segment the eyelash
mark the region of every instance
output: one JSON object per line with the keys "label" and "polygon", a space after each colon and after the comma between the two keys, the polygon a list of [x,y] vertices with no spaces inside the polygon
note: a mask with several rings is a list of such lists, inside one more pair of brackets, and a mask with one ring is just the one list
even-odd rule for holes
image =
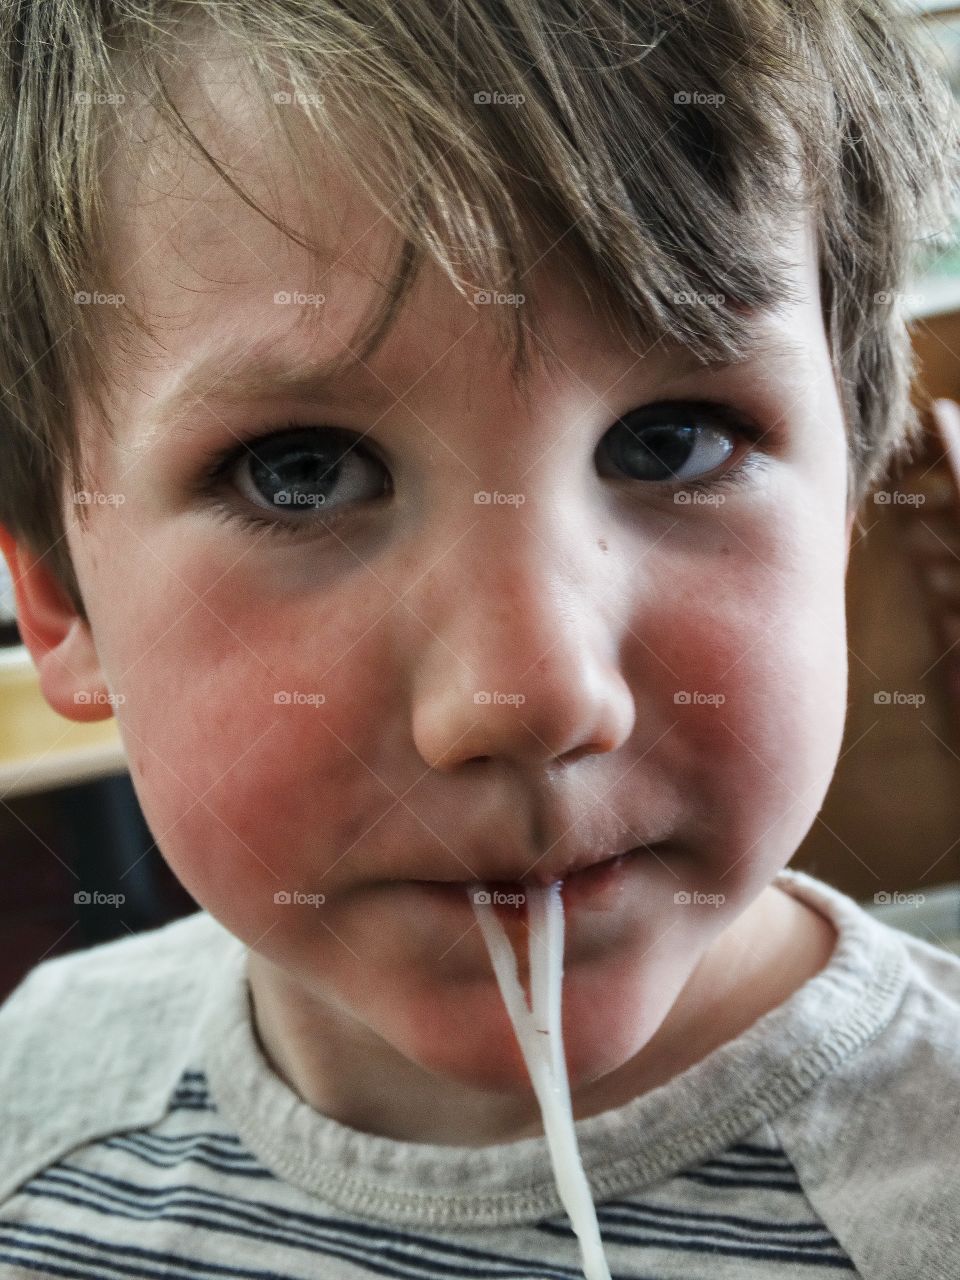
{"label": "eyelash", "polygon": [[[292,431],[317,430],[319,424],[291,419],[276,427],[257,427],[246,436],[241,433],[237,444],[215,452],[201,464],[200,474],[193,488],[195,496],[210,500],[212,513],[226,524],[238,524],[245,530],[265,529],[280,538],[303,539],[309,527],[316,534],[316,524],[291,524],[234,507],[220,491],[223,480],[253,443],[261,444],[269,439]],[[709,401],[685,400],[672,402],[666,401],[644,407],[648,409],[681,409],[712,418],[715,424],[755,445],[768,431],[750,418],[722,403]],[[647,488],[658,488],[710,493],[737,488],[750,482],[755,471],[766,464],[767,458],[752,451],[746,453],[739,461],[716,477],[676,482],[648,482]],[[332,529],[351,513],[349,507],[323,519],[324,528]],[[643,483],[624,476],[620,478],[625,485]],[[334,433],[337,428],[324,428]]]}

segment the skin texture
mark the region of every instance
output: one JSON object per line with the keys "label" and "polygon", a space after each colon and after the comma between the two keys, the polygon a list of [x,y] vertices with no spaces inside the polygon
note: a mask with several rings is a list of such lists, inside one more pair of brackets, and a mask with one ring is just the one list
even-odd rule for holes
{"label": "skin texture", "polygon": [[[783,1000],[828,960],[833,926],[771,885],[820,811],[842,740],[846,696],[844,582],[853,514],[846,507],[846,444],[817,295],[811,226],[800,218],[783,246],[801,297],[765,319],[772,340],[790,339],[796,350],[737,366],[697,370],[669,343],[629,347],[587,311],[557,262],[548,256],[529,280],[546,320],[533,351],[550,352],[560,365],[537,364],[526,398],[512,383],[486,310],[464,300],[432,266],[370,364],[344,381],[343,403],[292,396],[271,387],[228,403],[238,365],[224,360],[222,383],[181,419],[195,437],[150,417],[187,365],[229,334],[243,346],[321,360],[350,346],[392,245],[376,212],[328,158],[318,159],[312,207],[281,169],[252,184],[268,148],[263,121],[225,90],[217,96],[229,125],[208,124],[257,196],[274,189],[285,218],[321,217],[330,269],[318,275],[304,252],[251,210],[199,163],[169,152],[169,171],[111,169],[114,250],[126,293],[156,318],[161,344],[134,361],[112,353],[117,441],[80,404],[96,491],[124,496],[92,508],[86,532],[65,494],[70,546],[91,624],[82,624],[43,563],[1,536],[16,582],[21,624],[49,704],[73,720],[116,714],[144,815],[176,876],[205,908],[248,946],[253,1013],[263,1049],[274,1067],[314,1107],[353,1127],[401,1139],[479,1145],[541,1132],[538,1109],[467,897],[444,908],[430,903],[408,881],[516,877],[578,851],[670,840],[630,866],[620,888],[567,913],[563,1036],[577,1117],[607,1109],[670,1078]],[[205,449],[236,444],[235,432],[282,427],[289,417],[364,434],[371,458],[342,482],[338,521],[297,513],[304,533],[284,539],[215,515],[212,501],[192,494]],[[760,442],[735,444],[764,463],[719,503],[674,502],[674,489],[598,465],[597,450],[626,411],[664,399],[718,400],[769,428]],[[276,305],[277,290],[323,291],[320,306]],[[523,504],[477,505],[476,490],[523,495]],[[324,894],[323,905],[275,903],[277,891]],[[473,701],[478,690],[524,695],[524,703]],[[725,701],[677,703],[677,690],[722,694]],[[277,703],[278,691],[323,695],[323,701]],[[519,917],[510,930],[523,964],[527,934]],[[675,894],[723,895],[723,902],[677,902]],[[702,472],[726,470],[704,447]]]}

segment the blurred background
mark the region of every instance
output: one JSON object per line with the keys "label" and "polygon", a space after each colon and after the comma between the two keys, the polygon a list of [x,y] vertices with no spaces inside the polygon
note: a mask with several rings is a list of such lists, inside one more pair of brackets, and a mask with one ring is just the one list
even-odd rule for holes
{"label": "blurred background", "polygon": [[[925,423],[925,442],[915,462],[889,478],[863,505],[853,536],[847,599],[850,684],[845,736],[834,778],[820,815],[790,866],[808,871],[850,894],[893,925],[960,954],[960,310],[960,227],[934,229],[908,293],[890,300],[907,314],[918,361],[915,397]],[[19,639],[10,574],[0,555],[0,967],[0,1001],[39,960],[168,922],[198,909],[160,857],[135,796],[114,718],[82,725],[60,717],[43,700],[32,661]],[[931,63],[960,96],[960,5],[929,3],[918,18]]]}

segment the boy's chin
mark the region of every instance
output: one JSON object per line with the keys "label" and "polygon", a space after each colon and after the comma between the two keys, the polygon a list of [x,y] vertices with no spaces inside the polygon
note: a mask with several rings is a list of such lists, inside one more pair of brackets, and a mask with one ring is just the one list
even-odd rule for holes
{"label": "boy's chin", "polygon": [[[528,1095],[532,1089],[530,1076],[496,981],[492,978],[468,987],[410,1000],[401,1023],[381,1031],[408,1060],[432,1073],[470,1089],[487,1092]],[[666,1010],[647,1001],[636,983],[610,977],[601,965],[573,966],[563,978],[563,1046],[571,1093],[623,1067],[652,1037]]]}

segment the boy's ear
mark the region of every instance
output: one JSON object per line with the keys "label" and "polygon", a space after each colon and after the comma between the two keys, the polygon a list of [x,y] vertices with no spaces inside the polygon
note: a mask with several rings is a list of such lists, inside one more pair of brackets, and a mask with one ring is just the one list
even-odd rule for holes
{"label": "boy's ear", "polygon": [[89,626],[79,615],[43,558],[37,556],[15,540],[4,526],[0,524],[0,547],[9,567],[15,592],[18,629],[37,669],[42,693],[49,705],[67,719],[84,722],[109,718],[114,713],[108,687],[102,673]]}

